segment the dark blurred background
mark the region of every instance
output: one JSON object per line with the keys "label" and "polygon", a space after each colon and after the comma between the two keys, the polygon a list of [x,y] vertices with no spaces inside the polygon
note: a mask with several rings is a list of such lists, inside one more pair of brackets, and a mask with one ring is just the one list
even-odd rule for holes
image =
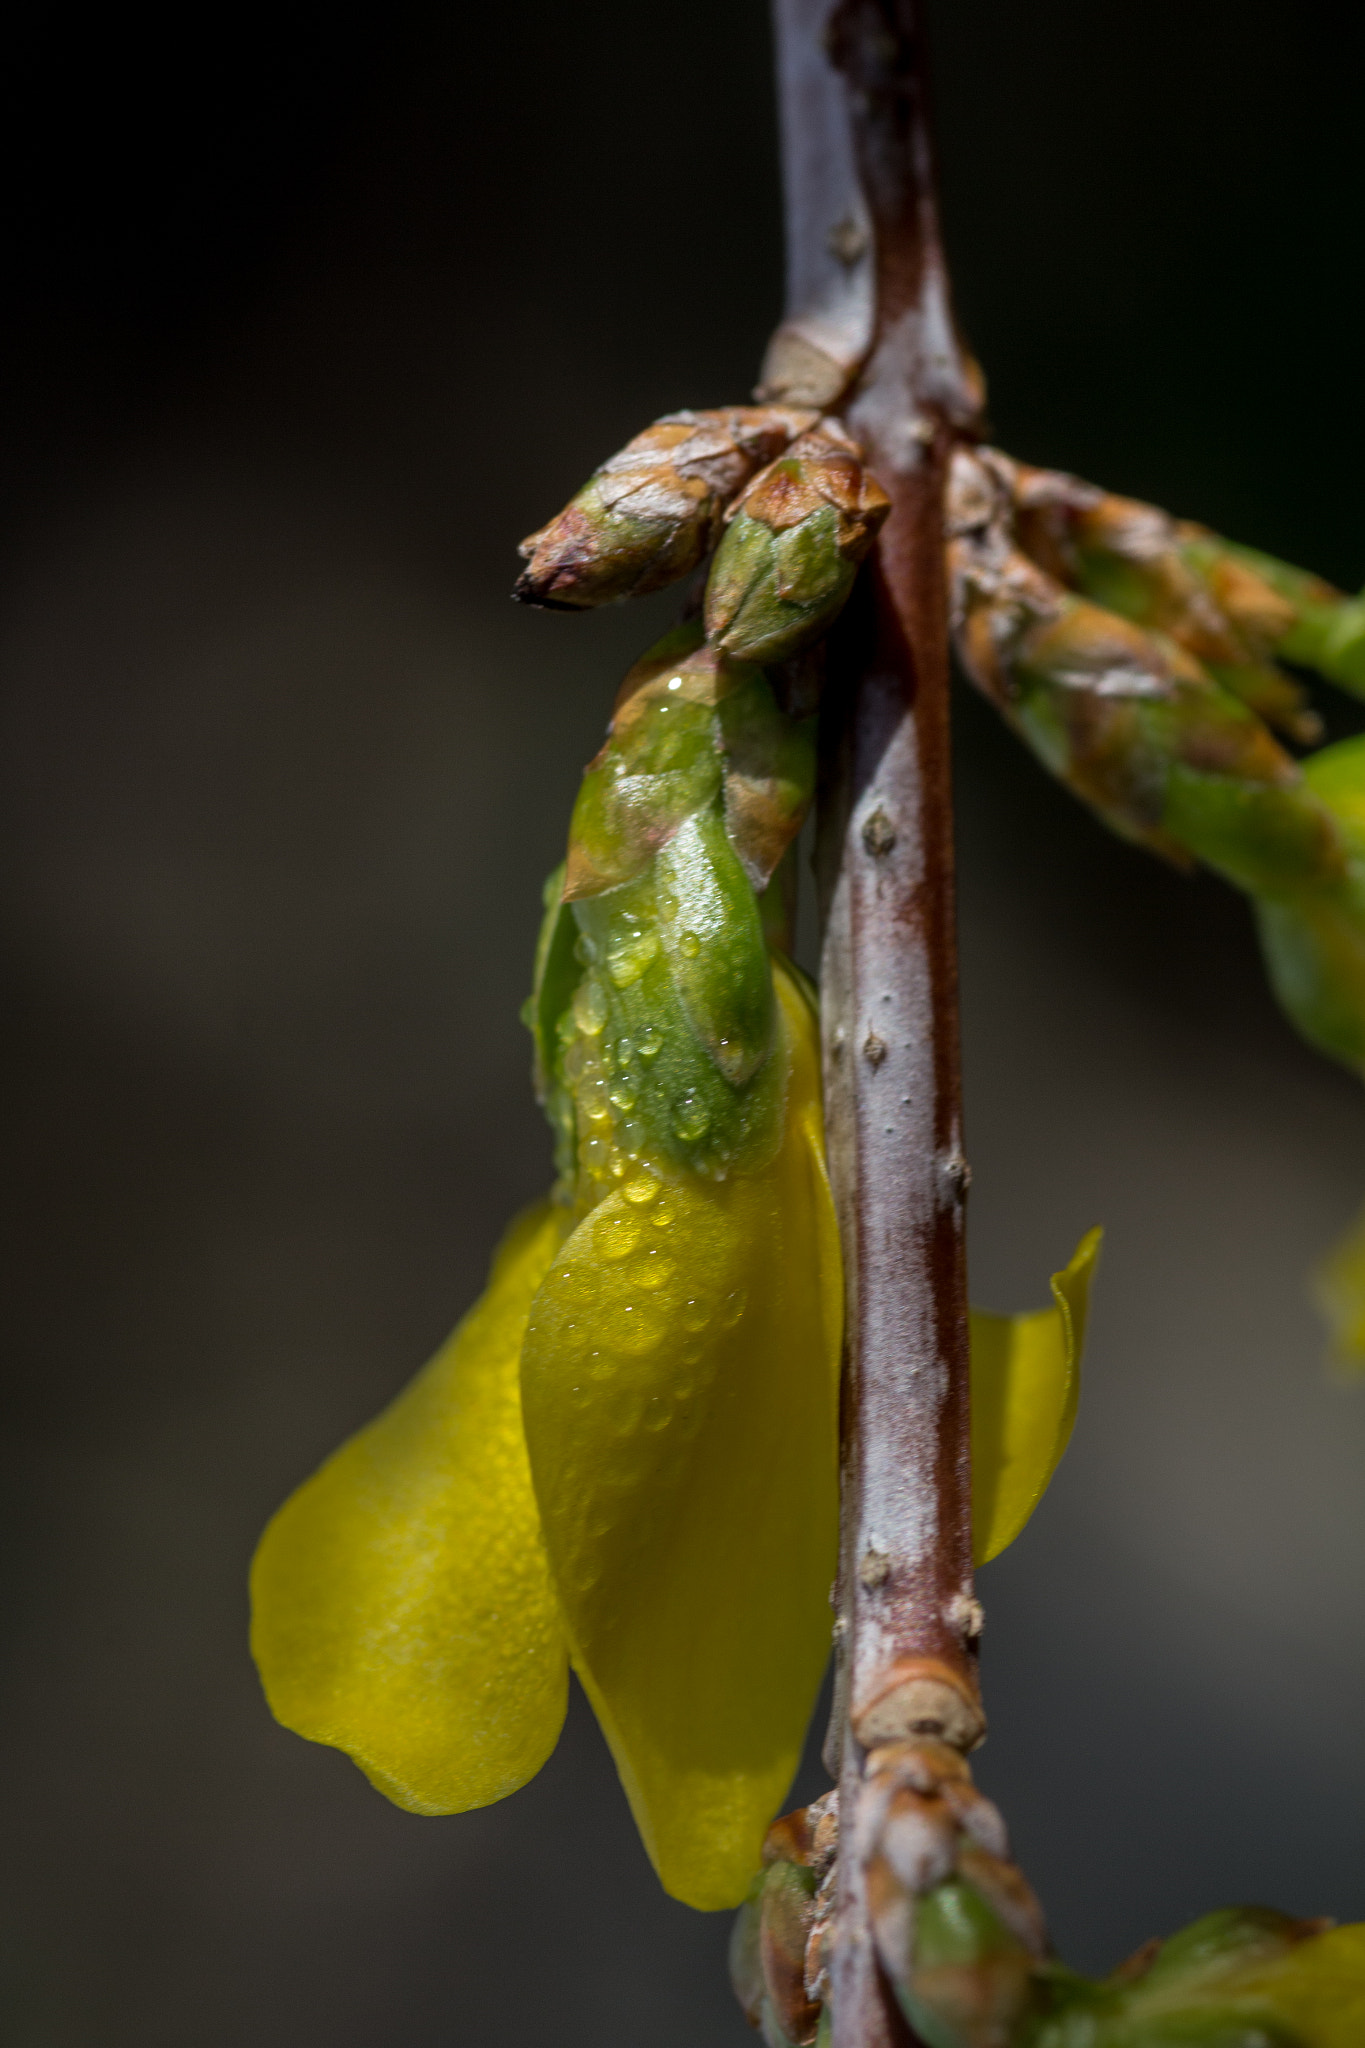
{"label": "dark blurred background", "polygon": [[[501,1221],[548,1173],[519,1024],[540,886],[620,671],[667,610],[562,620],[512,608],[513,546],[614,446],[663,409],[744,396],[780,300],[780,248],[764,0],[322,10],[284,3],[194,17],[36,6],[5,27],[0,472],[6,1223],[4,1834],[0,2038],[21,2048],[527,2048],[536,2041],[717,2048],[749,2039],[723,1981],[725,1926],[660,1896],[582,1704],[542,1778],[509,1804],[458,1820],[419,1821],[389,1808],[340,1754],[305,1745],[270,1722],[245,1653],[245,1568],[257,1530],[286,1491],[409,1375],[475,1293]],[[1032,1306],[1084,1227],[1109,1226],[1080,1430],[1053,1492],[1016,1548],[983,1576],[991,1740],[980,1761],[1071,1961],[1105,1969],[1141,1939],[1232,1898],[1365,1916],[1365,1396],[1330,1384],[1304,1276],[1365,1195],[1365,1098],[1297,1043],[1265,995],[1243,905],[1108,841],[964,695],[958,745],[974,1294],[987,1306]],[[1360,384],[1363,14],[1314,0],[936,1],[932,9],[950,254],[1003,443],[1210,521],[1355,586],[1365,575]]]}

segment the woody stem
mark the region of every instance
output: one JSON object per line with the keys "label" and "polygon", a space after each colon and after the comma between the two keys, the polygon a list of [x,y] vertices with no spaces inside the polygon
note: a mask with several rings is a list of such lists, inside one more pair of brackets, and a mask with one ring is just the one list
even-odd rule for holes
{"label": "woody stem", "polygon": [[822,988],[827,1138],[844,1250],[847,1304],[842,1423],[837,1705],[826,1756],[838,1777],[842,1845],[831,1979],[834,2048],[885,2048],[911,2038],[875,1961],[865,1903],[858,1822],[866,1757],[878,1744],[927,1733],[969,1749],[982,1731],[976,1668],[970,1499],[969,1384],[948,697],[948,630],[942,537],[944,483],[954,435],[972,426],[976,394],[953,332],[934,196],[921,26],[912,0],[775,0],[788,205],[789,307],[764,369],[768,389],[840,408],[893,504],[871,567],[870,588],[831,648],[819,825],[823,910]]}

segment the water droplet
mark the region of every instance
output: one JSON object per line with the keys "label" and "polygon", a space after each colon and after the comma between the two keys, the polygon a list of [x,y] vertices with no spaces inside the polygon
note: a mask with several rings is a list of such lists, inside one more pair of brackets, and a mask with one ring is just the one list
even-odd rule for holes
{"label": "water droplet", "polygon": [[667,917],[672,918],[676,913],[679,906],[679,899],[673,892],[665,889],[659,892],[657,900],[659,909]]}
{"label": "water droplet", "polygon": [[659,941],[657,932],[651,929],[634,935],[613,948],[608,957],[608,970],[614,985],[623,989],[632,985],[640,979],[658,951]]}
{"label": "water droplet", "polygon": [[652,1060],[663,1047],[663,1034],[654,1023],[648,1022],[641,1031],[638,1040],[638,1051],[643,1059]]}
{"label": "water droplet", "polygon": [[599,1218],[595,1234],[595,1248],[602,1259],[614,1261],[626,1258],[638,1245],[640,1238],[640,1223],[634,1216],[615,1214]]}
{"label": "water droplet", "polygon": [[678,943],[680,951],[685,958],[692,959],[697,957],[701,949],[701,940],[695,932],[685,930],[680,936]]}
{"label": "water droplet", "polygon": [[634,1159],[642,1153],[648,1141],[648,1131],[646,1125],[638,1119],[631,1119],[622,1125],[618,1134],[621,1147],[628,1157]]}
{"label": "water droplet", "polygon": [[676,1114],[673,1127],[676,1135],[683,1142],[692,1142],[702,1137],[708,1128],[710,1118],[704,1107],[693,1099],[683,1101]]}
{"label": "water droplet", "polygon": [[747,1305],[747,1291],[741,1288],[733,1291],[728,1295],[721,1311],[720,1319],[722,1326],[727,1329],[734,1328],[741,1318]]}
{"label": "water droplet", "polygon": [[668,1410],[661,1406],[653,1407],[644,1419],[644,1428],[651,1433],[658,1433],[668,1427],[672,1418]]}
{"label": "water droplet", "polygon": [[705,1329],[711,1320],[710,1308],[704,1300],[695,1297],[687,1300],[682,1311],[681,1319],[684,1329],[693,1332],[699,1332]]}
{"label": "water droplet", "polygon": [[666,1333],[666,1326],[655,1305],[625,1302],[610,1316],[607,1334],[615,1347],[629,1356],[638,1357],[658,1347]]}
{"label": "water droplet", "polygon": [[608,1099],[615,1108],[623,1113],[627,1113],[634,1108],[636,1101],[636,1093],[629,1081],[623,1078],[612,1088]]}
{"label": "water droplet", "polygon": [[659,1182],[652,1174],[646,1172],[638,1175],[627,1183],[623,1191],[626,1200],[637,1206],[651,1203],[658,1192]]}
{"label": "water droplet", "polygon": [[580,1148],[580,1156],[583,1164],[588,1171],[593,1172],[605,1169],[609,1164],[611,1148],[608,1142],[602,1138],[593,1137],[586,1140]]}
{"label": "water droplet", "polygon": [[615,1047],[615,1056],[622,1067],[628,1065],[633,1056],[635,1048],[631,1038],[627,1035],[622,1035],[617,1041]]}
{"label": "water droplet", "polygon": [[633,1283],[651,1292],[656,1291],[666,1286],[676,1270],[676,1262],[658,1245],[650,1246],[634,1260],[630,1268],[630,1277]]}
{"label": "water droplet", "polygon": [[656,1207],[650,1220],[656,1227],[666,1228],[672,1224],[675,1212],[671,1203],[661,1200]]}
{"label": "water droplet", "polygon": [[581,983],[573,998],[573,1014],[580,1030],[589,1036],[597,1036],[603,1029],[608,1017],[608,1004],[606,995],[600,984],[591,978]]}

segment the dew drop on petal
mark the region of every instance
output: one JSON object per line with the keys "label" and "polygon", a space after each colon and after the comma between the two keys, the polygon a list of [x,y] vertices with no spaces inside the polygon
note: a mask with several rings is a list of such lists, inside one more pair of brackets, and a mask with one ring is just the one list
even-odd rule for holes
{"label": "dew drop on petal", "polygon": [[596,1226],[594,1248],[603,1260],[616,1261],[626,1258],[636,1247],[640,1239],[640,1222],[633,1216],[613,1215],[600,1218]]}
{"label": "dew drop on petal", "polygon": [[720,1321],[723,1328],[728,1329],[734,1328],[743,1315],[747,1304],[747,1291],[741,1288],[733,1291],[728,1295],[720,1313]]}

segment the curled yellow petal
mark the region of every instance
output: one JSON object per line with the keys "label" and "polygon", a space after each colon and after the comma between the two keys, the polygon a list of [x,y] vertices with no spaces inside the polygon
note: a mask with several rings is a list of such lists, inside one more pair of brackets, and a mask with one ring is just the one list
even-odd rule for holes
{"label": "curled yellow petal", "polygon": [[776,1158],[762,1171],[721,1181],[643,1168],[586,1216],[554,1261],[533,1307],[522,1360],[527,1445],[574,1661],[610,1744],[648,1852],[668,1892],[703,1910],[738,1904],[759,1861],[763,1833],[792,1779],[828,1653],[832,1627],[828,1599],[837,1553],[837,1392],[842,1301],[837,1231],[823,1163],[816,1022],[793,979],[779,965],[775,977],[783,1021],[777,1056],[789,1061],[784,1133]]}
{"label": "curled yellow petal", "polygon": [[1089,1292],[1103,1233],[1097,1228],[1085,1235],[1064,1271],[1052,1276],[1053,1307],[1009,1317],[973,1309],[970,1316],[974,1543],[977,1564],[989,1562],[1019,1535],[1040,1500],[1066,1448],[1076,1417]]}
{"label": "curled yellow petal", "polygon": [[518,1365],[528,1306],[564,1234],[564,1213],[545,1202],[521,1214],[498,1249],[486,1292],[430,1363],[380,1416],[341,1448],[279,1510],[262,1537],[252,1569],[252,1647],[271,1708],[281,1722],[310,1739],[345,1749],[382,1792],[410,1811],[427,1814],[463,1811],[503,1798],[535,1774],[553,1748],[565,1715],[568,1659],[541,1536],[521,1424]]}

